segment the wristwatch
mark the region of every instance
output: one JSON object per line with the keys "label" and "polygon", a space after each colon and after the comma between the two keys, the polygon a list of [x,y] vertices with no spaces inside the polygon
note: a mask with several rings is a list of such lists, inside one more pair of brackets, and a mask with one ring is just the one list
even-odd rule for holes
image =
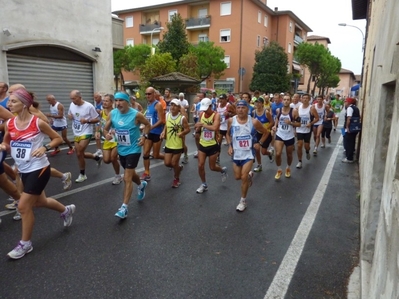
{"label": "wristwatch", "polygon": [[46,151],[48,151],[52,148],[47,145],[43,145],[46,149]]}
{"label": "wristwatch", "polygon": [[147,139],[148,139],[148,134],[142,134],[141,136]]}

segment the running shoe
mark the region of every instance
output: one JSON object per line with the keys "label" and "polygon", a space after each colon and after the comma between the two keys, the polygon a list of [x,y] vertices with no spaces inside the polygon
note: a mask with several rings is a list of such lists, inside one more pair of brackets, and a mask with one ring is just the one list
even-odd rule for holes
{"label": "running shoe", "polygon": [[72,183],[71,178],[72,177],[70,172],[68,172],[64,173],[64,175],[65,179],[62,180],[63,186],[63,190],[67,190],[71,188]]}
{"label": "running shoe", "polygon": [[60,153],[60,149],[59,148],[55,148],[57,149],[53,149],[55,150],[49,155],[53,156],[58,155],[56,154]]}
{"label": "running shoe", "polygon": [[121,218],[121,219],[125,219],[127,217],[128,211],[127,207],[121,206],[115,214],[115,216]]}
{"label": "running shoe", "polygon": [[19,211],[17,210],[19,209],[16,209],[16,213],[14,214],[13,219],[14,220],[18,221],[21,220],[21,215]]}
{"label": "running shoe", "polygon": [[147,181],[147,182],[151,180],[151,175],[147,174],[148,173],[143,173],[140,178],[142,181]]}
{"label": "running shoe", "polygon": [[64,222],[64,227],[68,227],[72,224],[73,218],[73,214],[74,214],[76,209],[75,205],[72,204],[65,207],[67,209],[62,213],[61,213],[60,217],[63,218]]}
{"label": "running shoe", "polygon": [[221,178],[221,179],[223,183],[226,182],[228,174],[227,176],[227,167],[222,167]]}
{"label": "running shoe", "polygon": [[95,153],[93,154],[96,156],[102,156],[103,154],[102,150],[101,149],[97,149]]}
{"label": "running shoe", "polygon": [[186,155],[184,155],[182,162],[183,164],[187,164],[189,160],[188,161],[188,156]]}
{"label": "running shoe", "polygon": [[7,200],[12,202],[16,200],[11,196],[10,195],[7,199]]}
{"label": "running shoe", "polygon": [[70,148],[68,152],[67,151],[67,155],[71,155],[74,154],[75,151],[74,148]]}
{"label": "running shoe", "polygon": [[296,168],[300,169],[301,167],[302,169],[302,162],[298,162],[298,165],[297,163]]}
{"label": "running shoe", "polygon": [[321,148],[325,148],[325,144],[323,144],[322,143]]}
{"label": "running shoe", "polygon": [[270,163],[273,163],[275,159],[275,152],[274,148],[270,148],[269,151],[269,155]]}
{"label": "running shoe", "polygon": [[95,160],[97,164],[98,169],[102,164],[103,156],[101,155],[94,155],[100,159],[96,160]]}
{"label": "running shoe", "polygon": [[254,168],[254,172],[261,172],[262,170],[262,165],[260,164],[258,164],[258,166]]}
{"label": "running shoe", "polygon": [[123,180],[123,179],[120,175],[116,175],[114,178],[113,182],[112,180],[112,185],[119,185]]}
{"label": "running shoe", "polygon": [[228,140],[224,139],[222,144],[226,146],[228,145],[227,141]]}
{"label": "running shoe", "polygon": [[193,156],[194,158],[198,158],[198,151],[195,151]]}
{"label": "running shoe", "polygon": [[77,183],[80,183],[85,181],[86,179],[87,181],[87,176],[85,175],[79,174],[78,178],[74,181]]}
{"label": "running shoe", "polygon": [[283,171],[280,169],[279,169],[276,174],[275,176],[275,180],[279,180],[281,177]]}
{"label": "running shoe", "polygon": [[208,190],[208,189],[207,185],[203,184],[199,185],[201,186],[196,190],[196,193],[202,194],[204,192]]}
{"label": "running shoe", "polygon": [[349,160],[346,158],[341,161],[344,163],[350,163],[350,164],[355,162],[353,160]]}
{"label": "running shoe", "polygon": [[290,168],[286,168],[285,172],[285,176],[286,178],[290,178],[291,176],[291,172]]}
{"label": "running shoe", "polygon": [[175,178],[173,181],[172,188],[178,188],[180,186],[180,182],[179,179]]}
{"label": "running shoe", "polygon": [[311,156],[309,152],[306,152],[306,159],[309,160],[311,159]]}
{"label": "running shoe", "polygon": [[9,258],[14,259],[18,259],[22,258],[25,254],[30,253],[33,249],[32,244],[23,245],[20,241],[17,246],[11,251],[7,254]]}
{"label": "running shoe", "polygon": [[241,212],[242,212],[246,209],[247,205],[247,204],[246,200],[242,199],[241,199],[237,207],[236,206],[236,211]]}
{"label": "running shoe", "polygon": [[253,183],[253,179],[252,181],[254,174],[251,170],[248,175],[249,185],[249,187],[251,187]]}
{"label": "running shoe", "polygon": [[317,149],[315,148],[313,152],[313,155],[316,156],[317,156]]}
{"label": "running shoe", "polygon": [[145,190],[147,186],[147,182],[146,181],[142,181],[140,186],[138,186],[138,190],[137,192],[138,194],[137,199],[138,201],[142,201],[145,197]]}
{"label": "running shoe", "polygon": [[9,204],[5,205],[6,209],[11,210],[16,210],[18,206],[18,201],[14,200],[14,202]]}

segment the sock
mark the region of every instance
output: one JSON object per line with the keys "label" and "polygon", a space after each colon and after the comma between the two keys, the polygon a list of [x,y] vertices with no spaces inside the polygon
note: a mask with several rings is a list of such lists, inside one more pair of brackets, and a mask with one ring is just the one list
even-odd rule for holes
{"label": "sock", "polygon": [[122,208],[128,209],[128,205],[124,204],[122,204]]}
{"label": "sock", "polygon": [[20,240],[20,242],[24,247],[30,245],[31,245],[31,241],[30,240],[26,241]]}
{"label": "sock", "polygon": [[80,174],[82,175],[85,175],[85,170],[80,170]]}
{"label": "sock", "polygon": [[246,201],[246,198],[241,197],[240,201]]}
{"label": "sock", "polygon": [[203,182],[202,185],[206,187],[207,187],[207,183],[205,182]]}
{"label": "sock", "polygon": [[299,160],[299,162],[302,162],[302,160]]}

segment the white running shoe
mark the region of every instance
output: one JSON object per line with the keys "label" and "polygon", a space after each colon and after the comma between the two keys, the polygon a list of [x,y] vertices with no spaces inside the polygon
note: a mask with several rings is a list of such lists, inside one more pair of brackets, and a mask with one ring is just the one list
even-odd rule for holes
{"label": "white running shoe", "polygon": [[298,162],[296,166],[296,168],[300,169],[301,167],[302,169],[302,162]]}
{"label": "white running shoe", "polygon": [[23,246],[21,242],[19,242],[17,246],[11,251],[7,254],[9,258],[15,259],[19,259],[23,257],[25,254],[30,253],[33,249],[32,244],[24,245]]}
{"label": "white running shoe", "polygon": [[119,185],[123,180],[123,179],[120,175],[116,175],[118,176],[115,176],[113,182],[112,180],[112,185]]}
{"label": "white running shoe", "polygon": [[86,179],[87,181],[87,176],[85,175],[79,174],[78,178],[74,181],[77,183],[80,183],[85,181]]}
{"label": "white running shoe", "polygon": [[200,186],[196,191],[196,193],[202,194],[204,192],[208,190],[208,189],[207,185],[201,184]]}
{"label": "white running shoe", "polygon": [[275,159],[275,152],[274,148],[271,147],[269,150],[269,155],[270,163],[273,163]]}
{"label": "white running shoe", "polygon": [[222,167],[221,178],[221,179],[223,183],[226,182],[228,174],[227,176],[227,167]]}
{"label": "white running shoe", "polygon": [[258,164],[257,167],[254,168],[254,172],[261,172],[262,170],[262,165],[260,164]]}
{"label": "white running shoe", "polygon": [[102,156],[103,154],[102,150],[101,149],[97,149],[95,153],[93,154],[97,156]]}
{"label": "white running shoe", "polygon": [[65,207],[67,209],[62,213],[61,213],[60,217],[63,218],[64,222],[64,227],[69,227],[72,223],[73,219],[73,215],[76,209],[75,205],[72,204]]}
{"label": "white running shoe", "polygon": [[242,212],[246,209],[247,205],[247,204],[246,200],[241,199],[239,203],[236,208],[236,211],[241,212]]}
{"label": "white running shoe", "polygon": [[66,172],[65,174],[64,172],[65,179],[62,180],[63,186],[63,190],[67,190],[71,188],[72,183],[71,178],[72,178],[71,173],[72,172]]}

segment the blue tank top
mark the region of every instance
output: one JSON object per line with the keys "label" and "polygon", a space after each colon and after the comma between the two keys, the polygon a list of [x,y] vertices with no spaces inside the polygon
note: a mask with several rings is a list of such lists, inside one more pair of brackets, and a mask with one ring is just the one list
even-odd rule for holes
{"label": "blue tank top", "polygon": [[139,127],[136,123],[136,117],[138,112],[130,107],[128,112],[123,114],[117,109],[113,109],[111,112],[111,117],[112,127],[115,131],[115,135],[117,142],[117,147],[118,153],[122,156],[126,156],[130,154],[134,154],[141,153],[141,146],[139,145],[140,131]]}
{"label": "blue tank top", "polygon": [[9,97],[7,97],[2,101],[0,102],[0,106],[2,106],[6,109],[9,110],[7,107],[7,102],[8,104]]}
{"label": "blue tank top", "polygon": [[[154,101],[153,103],[147,106],[147,109],[145,117],[146,117],[149,122],[150,122],[151,126],[155,124],[159,120],[157,111],[155,108],[155,107],[158,102],[159,101]],[[164,125],[161,125],[151,130],[150,133],[159,135],[162,133]]]}
{"label": "blue tank top", "polygon": [[263,112],[261,116],[258,116],[256,112],[256,110],[253,111],[253,116],[257,119],[263,124],[261,125],[268,123],[269,123],[269,119],[267,118],[265,114],[265,109]]}
{"label": "blue tank top", "polygon": [[277,111],[277,109],[281,109],[283,107],[283,103],[282,102],[278,104],[274,103],[271,104],[272,116],[274,120],[277,115],[276,109]]}

